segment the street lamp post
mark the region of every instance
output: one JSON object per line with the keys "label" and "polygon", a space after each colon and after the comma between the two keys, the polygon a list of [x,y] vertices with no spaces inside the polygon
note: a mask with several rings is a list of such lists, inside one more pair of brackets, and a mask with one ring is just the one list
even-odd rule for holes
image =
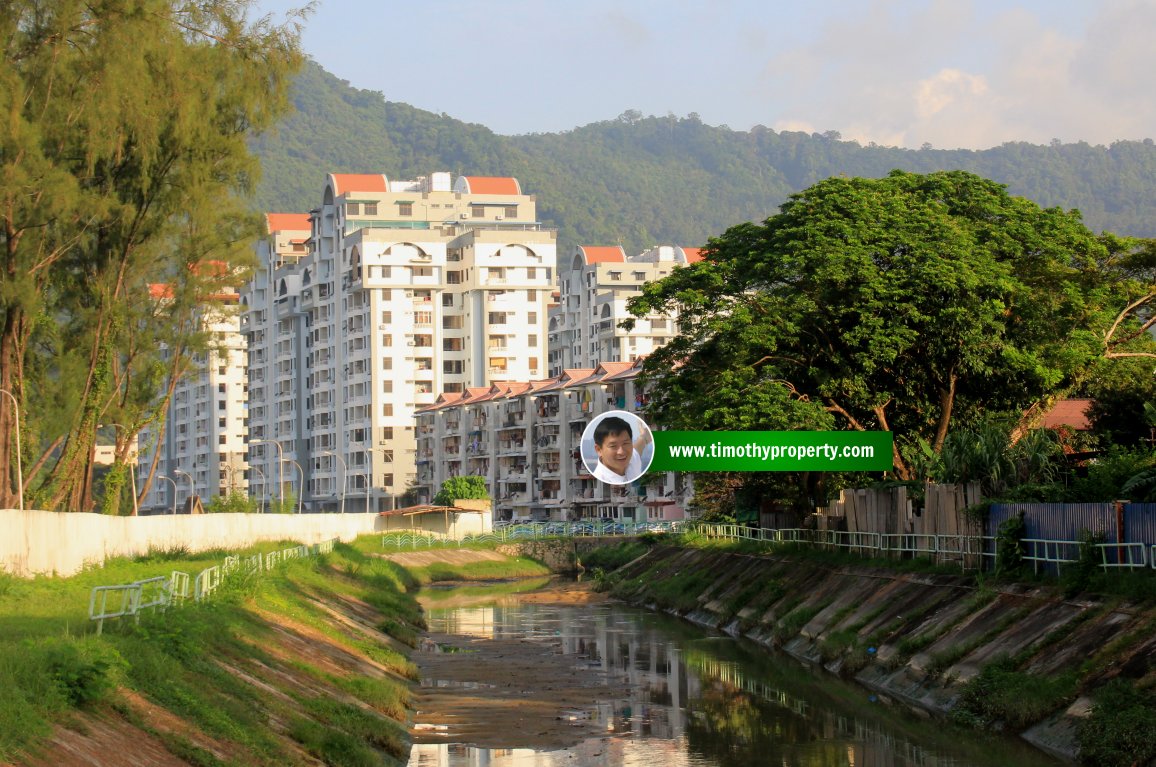
{"label": "street lamp post", "polygon": [[16,452],[17,462],[17,472],[19,503],[19,510],[24,511],[24,495],[22,471],[19,404],[16,398],[11,392],[6,389],[0,389],[0,393],[7,395],[12,401],[15,420]]}
{"label": "street lamp post", "polygon": [[158,475],[158,479],[169,481],[173,486],[172,497],[172,509],[171,514],[176,515],[176,500],[177,488],[176,481],[168,476]]}
{"label": "street lamp post", "polygon": [[259,467],[252,465],[249,467],[261,475],[263,496],[259,499],[259,505],[260,513],[264,513],[265,505],[263,497],[267,492],[267,482],[265,476]]}
{"label": "street lamp post", "polygon": [[301,465],[296,460],[290,459],[284,459],[295,466],[298,472],[298,508],[297,513],[300,514],[303,500],[303,471]]}
{"label": "street lamp post", "polygon": [[[130,474],[130,482],[132,486],[133,510],[133,516],[139,516],[139,503],[135,481],[134,462],[128,462]],[[110,426],[128,432],[128,429],[119,423],[113,423],[109,422],[101,425]],[[114,449],[116,441],[114,437]]]}
{"label": "street lamp post", "polygon": [[340,507],[340,513],[344,514],[345,502],[345,497],[347,489],[347,478],[348,474],[347,470],[347,466],[343,458],[333,451],[324,451],[318,455],[329,455],[341,462],[343,471]]}
{"label": "street lamp post", "polygon": [[259,439],[250,441],[249,445],[258,444],[272,444],[276,446],[278,453],[278,498],[279,502],[283,502],[283,491],[284,487],[283,476],[283,464],[284,460],[283,453],[283,449],[280,442],[276,440]]}
{"label": "street lamp post", "polygon": [[194,482],[190,474],[178,469],[174,469],[172,473],[175,474],[183,475],[189,480],[189,512],[192,513],[192,499],[195,493]]}

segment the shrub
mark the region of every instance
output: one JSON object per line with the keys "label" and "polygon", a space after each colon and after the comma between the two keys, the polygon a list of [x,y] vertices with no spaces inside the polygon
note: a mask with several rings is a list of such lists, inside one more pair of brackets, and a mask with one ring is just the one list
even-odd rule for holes
{"label": "shrub", "polygon": [[1070,699],[1077,687],[1074,673],[1050,678],[1017,671],[1011,659],[1000,659],[988,665],[975,677],[966,684],[951,717],[958,723],[985,728],[1000,723],[1019,731],[1043,719]]}
{"label": "shrub", "polygon": [[121,671],[126,665],[116,650],[106,644],[95,641],[74,641],[66,639],[52,639],[28,644],[31,657],[38,656],[59,694],[69,705],[79,707],[102,700],[117,686]]}
{"label": "shrub", "polygon": [[1151,694],[1138,691],[1127,681],[1117,679],[1102,688],[1097,695],[1089,717],[1082,722],[1077,731],[1080,763],[1087,765],[1103,766],[1114,765],[1146,765],[1156,758],[1156,703]]}

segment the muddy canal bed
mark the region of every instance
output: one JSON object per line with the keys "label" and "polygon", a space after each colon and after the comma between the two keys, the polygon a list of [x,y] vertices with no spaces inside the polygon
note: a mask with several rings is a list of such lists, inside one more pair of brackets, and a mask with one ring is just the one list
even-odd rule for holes
{"label": "muddy canal bed", "polygon": [[738,764],[815,765],[1021,765],[1028,767],[1059,764],[1019,741],[980,735],[939,722],[928,722],[876,698],[863,688],[805,668],[794,659],[664,616],[610,602],[580,584],[541,580],[510,584],[430,589],[422,594],[429,628],[413,658],[420,670],[410,767],[517,767],[647,765],[710,767]]}

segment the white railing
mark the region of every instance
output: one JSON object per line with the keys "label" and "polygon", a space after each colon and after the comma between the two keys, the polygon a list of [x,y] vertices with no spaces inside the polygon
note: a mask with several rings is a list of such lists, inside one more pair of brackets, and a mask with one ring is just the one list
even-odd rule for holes
{"label": "white railing", "polygon": [[206,568],[192,578],[188,573],[173,571],[170,576],[158,576],[127,584],[95,586],[90,593],[89,619],[97,622],[97,634],[102,634],[104,620],[132,616],[138,622],[141,610],[152,608],[163,610],[175,602],[183,601],[191,596],[197,601],[206,599],[223,584],[227,575],[237,569],[249,573],[258,573],[272,569],[286,560],[326,554],[333,551],[335,540],[328,540],[312,546],[298,546],[266,554],[257,554],[244,558],[234,555],[227,556],[222,564]]}
{"label": "white railing", "polygon": [[[767,541],[775,543],[795,543],[829,549],[836,548],[852,550],[871,556],[905,555],[930,558],[937,562],[959,562],[964,568],[979,569],[985,560],[996,561],[996,538],[991,536],[855,533],[836,531],[793,529],[765,530],[736,525],[698,525],[687,528],[695,533],[711,539]],[[1099,567],[1104,570],[1119,569],[1156,568],[1156,546],[1145,543],[1091,543],[1099,553]],[[1058,567],[1079,562],[1083,542],[1045,539],[1021,539],[1024,546],[1023,561],[1031,563],[1037,573],[1041,565]]]}

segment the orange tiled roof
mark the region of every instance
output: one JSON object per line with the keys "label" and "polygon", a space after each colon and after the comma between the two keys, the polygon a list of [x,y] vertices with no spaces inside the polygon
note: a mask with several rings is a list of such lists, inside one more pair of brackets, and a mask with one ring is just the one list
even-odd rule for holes
{"label": "orange tiled roof", "polygon": [[460,177],[465,182],[468,194],[505,195],[522,195],[520,185],[516,178],[508,177]]}
{"label": "orange tiled roof", "polygon": [[334,195],[338,196],[352,192],[365,192],[382,193],[388,191],[387,177],[383,174],[329,174],[333,181]]}
{"label": "orange tiled roof", "polygon": [[165,283],[152,283],[148,284],[150,297],[155,300],[166,299],[171,299],[173,296],[172,286]]}
{"label": "orange tiled roof", "polygon": [[1094,401],[1090,399],[1066,399],[1057,402],[1044,418],[1043,424],[1044,428],[1054,428],[1065,425],[1070,426],[1078,430],[1087,430],[1091,428],[1091,424],[1088,418],[1087,411]]}
{"label": "orange tiled roof", "polygon": [[624,249],[620,246],[578,246],[587,265],[599,263],[625,263],[625,254]]}
{"label": "orange tiled roof", "polygon": [[703,260],[702,252],[703,248],[682,248],[688,264],[696,263]]}
{"label": "orange tiled roof", "polygon": [[284,231],[311,231],[310,218],[308,214],[292,213],[267,213],[266,217],[267,229],[269,233]]}

